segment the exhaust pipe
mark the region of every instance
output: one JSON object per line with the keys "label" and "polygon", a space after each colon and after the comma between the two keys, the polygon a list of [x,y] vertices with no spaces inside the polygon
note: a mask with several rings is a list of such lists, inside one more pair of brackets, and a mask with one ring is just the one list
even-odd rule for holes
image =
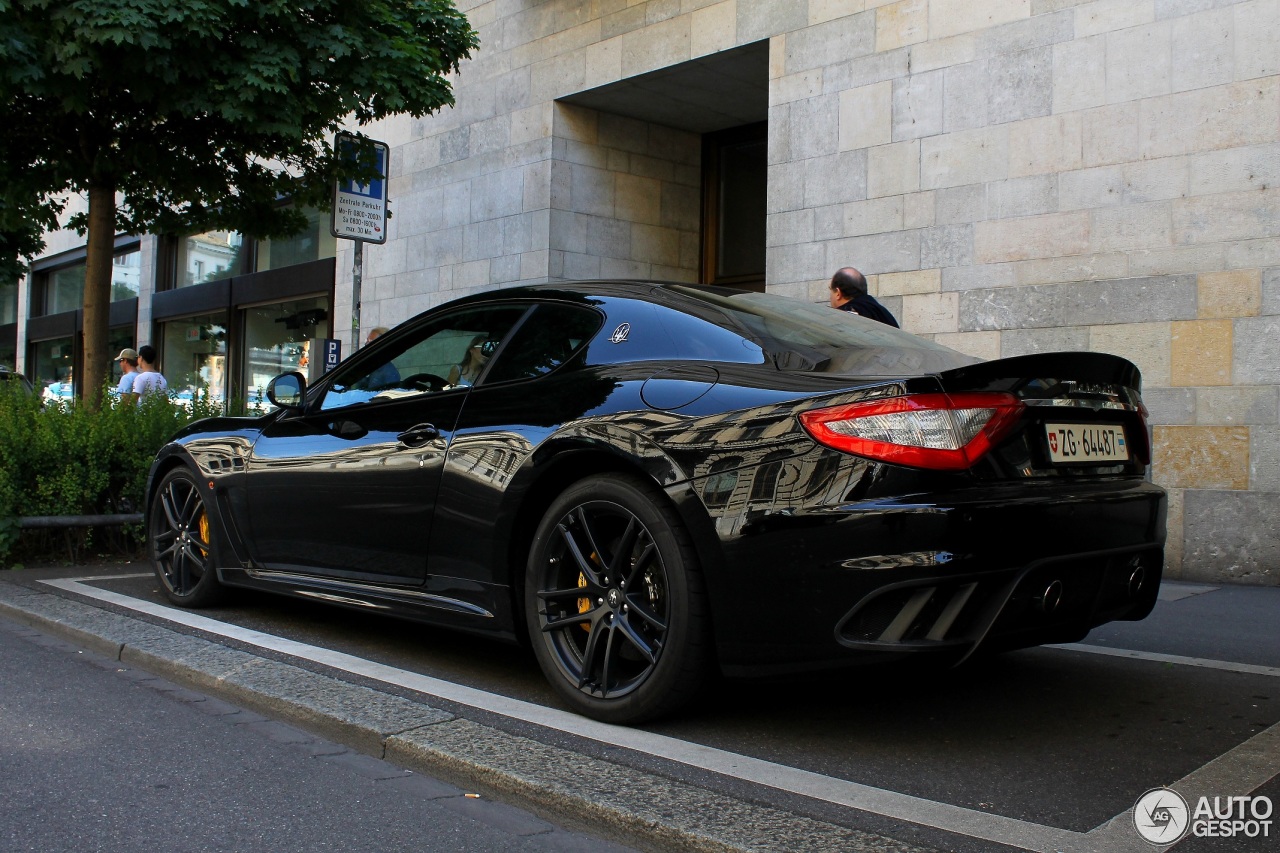
{"label": "exhaust pipe", "polygon": [[1139,594],[1145,586],[1146,574],[1145,567],[1137,562],[1128,580],[1128,592],[1131,599],[1137,598]]}
{"label": "exhaust pipe", "polygon": [[1061,603],[1063,595],[1063,585],[1060,580],[1053,580],[1035,600],[1041,612],[1048,614],[1053,613]]}

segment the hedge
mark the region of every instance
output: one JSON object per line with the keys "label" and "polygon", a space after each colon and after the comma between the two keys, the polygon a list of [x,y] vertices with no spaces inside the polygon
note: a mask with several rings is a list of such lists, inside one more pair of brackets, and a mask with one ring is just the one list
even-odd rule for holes
{"label": "hedge", "polygon": [[[155,453],[178,430],[196,419],[222,414],[220,406],[204,398],[185,403],[159,395],[151,395],[138,405],[105,397],[100,410],[53,401],[45,402],[11,382],[0,383],[0,567],[10,565],[11,554],[47,551],[50,545],[48,532],[19,531],[18,518],[30,516],[89,515],[142,512],[146,478]],[[91,542],[91,530],[78,530],[63,537],[73,556]],[[145,535],[140,524],[126,527],[119,545],[140,545]]]}

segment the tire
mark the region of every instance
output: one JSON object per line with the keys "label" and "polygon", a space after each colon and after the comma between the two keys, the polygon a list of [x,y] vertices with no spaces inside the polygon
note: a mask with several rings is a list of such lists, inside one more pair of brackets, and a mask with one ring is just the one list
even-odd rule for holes
{"label": "tire", "polygon": [[208,510],[194,475],[187,468],[175,468],[162,479],[151,504],[147,521],[148,543],[155,572],[164,592],[171,602],[179,606],[196,608],[210,606],[222,600],[226,589],[218,581],[216,569],[218,549]]}
{"label": "tire", "polygon": [[551,505],[541,521],[530,548],[525,587],[526,622],[538,662],[553,687],[575,711],[604,722],[631,724],[668,714],[694,699],[712,660],[706,598],[694,549],[675,511],[656,487],[629,475],[590,476],[568,488]]}

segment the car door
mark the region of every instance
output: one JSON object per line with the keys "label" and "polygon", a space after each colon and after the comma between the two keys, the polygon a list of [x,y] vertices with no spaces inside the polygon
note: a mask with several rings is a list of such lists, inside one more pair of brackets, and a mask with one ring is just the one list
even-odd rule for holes
{"label": "car door", "polygon": [[494,575],[504,567],[497,555],[507,531],[501,512],[511,480],[534,448],[560,425],[583,417],[604,403],[616,387],[611,378],[573,369],[576,357],[600,328],[605,316],[593,307],[558,302],[539,304],[504,344],[484,380],[470,395],[457,423],[445,463],[431,569],[433,590],[453,597],[480,584],[505,584],[505,577]]}
{"label": "car door", "polygon": [[470,384],[456,380],[459,365],[491,356],[528,309],[527,305],[500,304],[459,309],[383,337],[348,364],[338,367],[310,396],[303,412],[283,414],[267,427],[256,442],[247,465],[246,492],[250,556],[259,568],[377,582],[421,583],[426,573],[428,544],[445,455]]}

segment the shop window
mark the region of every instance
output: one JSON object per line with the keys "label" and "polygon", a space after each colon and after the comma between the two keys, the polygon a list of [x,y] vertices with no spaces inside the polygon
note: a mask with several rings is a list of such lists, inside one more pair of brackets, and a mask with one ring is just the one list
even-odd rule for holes
{"label": "shop window", "polygon": [[183,287],[213,282],[251,273],[277,269],[337,256],[337,240],[329,233],[329,215],[318,210],[307,209],[307,227],[300,233],[289,238],[256,240],[249,236],[236,231],[211,231],[179,238],[176,242],[174,287]]}
{"label": "shop window", "polygon": [[0,340],[0,368],[7,368],[11,370],[16,370],[16,347],[12,342]]}
{"label": "shop window", "polygon": [[247,308],[244,312],[246,362],[243,375],[246,399],[251,409],[256,410],[266,407],[265,389],[270,380],[281,373],[298,370],[307,373],[312,339],[330,337],[330,321],[326,298],[318,297]]}
{"label": "shop window", "polygon": [[226,398],[227,375],[227,318],[225,314],[211,314],[163,322],[161,366],[171,389],[182,399],[205,397],[222,405]]}
{"label": "shop window", "polygon": [[[35,288],[32,304],[32,316],[52,315],[80,309],[83,305],[86,265],[83,260],[77,263],[39,272],[32,278]],[[139,297],[141,274],[141,253],[137,246],[114,255],[111,270],[111,301],[116,302]]]}
{"label": "shop window", "polygon": [[239,233],[232,231],[209,231],[179,239],[177,248],[176,275],[176,287],[184,287],[224,279],[252,271],[250,253],[252,249],[252,242]]}
{"label": "shop window", "polygon": [[767,173],[767,125],[760,123],[704,135],[703,168],[703,243],[702,280],[706,283],[763,290],[765,277],[766,199]]}
{"label": "shop window", "polygon": [[73,399],[74,340],[70,337],[61,338],[35,342],[30,347],[30,358],[28,364],[28,374],[32,379],[37,389],[41,389],[45,400],[60,401]]}
{"label": "shop window", "polygon": [[264,271],[335,257],[337,252],[337,240],[330,232],[330,214],[313,209],[307,209],[308,225],[301,233],[288,238],[258,241],[257,271]]}
{"label": "shop window", "polygon": [[18,322],[18,286],[16,282],[0,282],[0,326]]}

